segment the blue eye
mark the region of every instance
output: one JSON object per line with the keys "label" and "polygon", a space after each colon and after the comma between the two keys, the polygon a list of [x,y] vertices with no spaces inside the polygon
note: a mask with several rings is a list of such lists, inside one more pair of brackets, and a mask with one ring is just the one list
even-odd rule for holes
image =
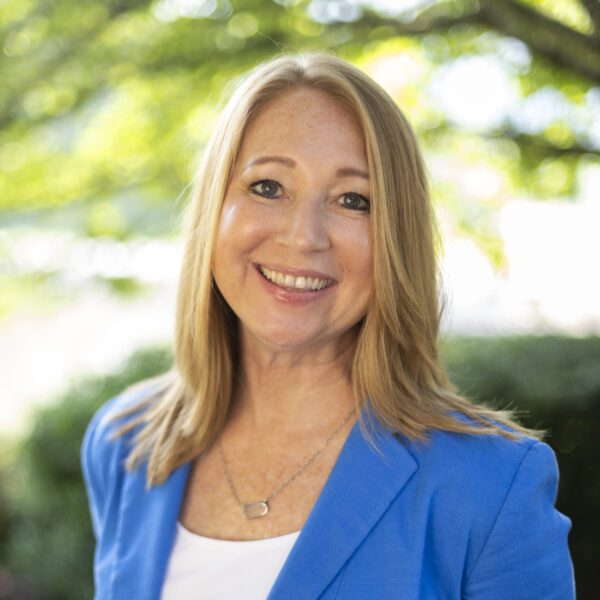
{"label": "blue eye", "polygon": [[276,198],[280,190],[281,186],[276,182],[272,180],[260,180],[250,185],[250,190],[254,193],[261,196],[268,198]]}
{"label": "blue eye", "polygon": [[362,212],[370,212],[370,203],[368,199],[362,195],[354,192],[349,192],[341,195],[340,203],[346,208]]}

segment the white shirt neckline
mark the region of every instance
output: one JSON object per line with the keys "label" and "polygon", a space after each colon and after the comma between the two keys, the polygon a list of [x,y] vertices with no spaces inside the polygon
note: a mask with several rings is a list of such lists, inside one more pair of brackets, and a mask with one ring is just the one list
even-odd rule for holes
{"label": "white shirt neckline", "polygon": [[161,600],[229,600],[233,598],[243,598],[247,600],[265,600],[298,537],[302,530],[278,536],[251,540],[232,540],[207,537],[193,533],[177,521],[175,536],[162,591]]}
{"label": "white shirt neckline", "polygon": [[225,545],[230,544],[234,545],[239,544],[266,543],[276,543],[285,541],[286,542],[290,539],[299,535],[301,530],[295,531],[285,534],[264,538],[241,540],[235,540],[220,538],[207,537],[193,532],[187,528],[178,520],[177,523],[177,528],[183,536],[206,544]]}

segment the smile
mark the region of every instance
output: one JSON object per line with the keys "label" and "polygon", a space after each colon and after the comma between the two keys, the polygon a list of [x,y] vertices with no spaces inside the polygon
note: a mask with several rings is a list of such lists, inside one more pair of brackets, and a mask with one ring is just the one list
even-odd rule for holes
{"label": "smile", "polygon": [[259,265],[259,270],[264,277],[276,285],[283,288],[288,289],[311,291],[317,291],[323,289],[334,282],[332,279],[322,279],[314,277],[296,276],[298,277],[268,269]]}

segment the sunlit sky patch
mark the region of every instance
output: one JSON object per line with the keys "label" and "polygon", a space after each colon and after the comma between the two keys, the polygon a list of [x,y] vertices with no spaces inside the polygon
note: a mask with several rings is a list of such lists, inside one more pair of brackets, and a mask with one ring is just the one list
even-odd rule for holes
{"label": "sunlit sky patch", "polygon": [[429,91],[435,104],[445,113],[450,121],[461,126],[476,130],[485,130],[500,126],[505,116],[518,101],[518,93],[515,85],[500,62],[492,56],[475,56],[460,58],[440,68],[432,80]]}

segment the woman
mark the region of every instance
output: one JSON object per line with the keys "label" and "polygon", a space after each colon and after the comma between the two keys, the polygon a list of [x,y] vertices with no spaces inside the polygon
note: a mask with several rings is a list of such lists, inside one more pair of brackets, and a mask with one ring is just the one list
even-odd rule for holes
{"label": "woman", "polygon": [[95,578],[97,599],[267,598],[274,599],[568,599],[575,596],[567,540],[570,521],[554,509],[558,470],[552,450],[505,413],[475,406],[453,392],[440,364],[437,347],[439,318],[432,217],[423,165],[412,131],[393,101],[372,80],[346,62],[323,53],[279,57],[255,69],[244,79],[225,108],[204,156],[193,198],[179,292],[174,371],[167,376],[145,383],[106,404],[93,419],[83,443],[83,463],[96,537]]}

